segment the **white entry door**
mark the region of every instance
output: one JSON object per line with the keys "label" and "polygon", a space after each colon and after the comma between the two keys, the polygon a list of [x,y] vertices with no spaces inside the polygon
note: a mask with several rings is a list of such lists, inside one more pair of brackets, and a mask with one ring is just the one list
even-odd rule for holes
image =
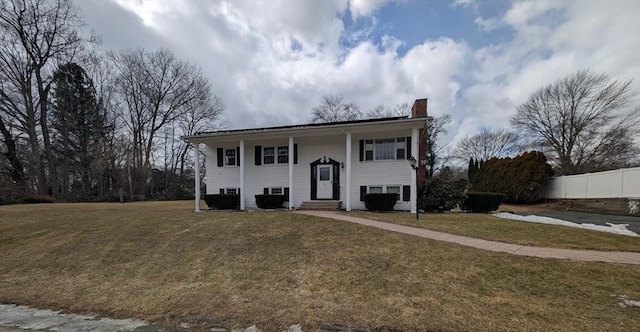
{"label": "white entry door", "polygon": [[317,192],[317,199],[333,199],[333,174],[332,170],[333,166],[331,165],[318,165]]}

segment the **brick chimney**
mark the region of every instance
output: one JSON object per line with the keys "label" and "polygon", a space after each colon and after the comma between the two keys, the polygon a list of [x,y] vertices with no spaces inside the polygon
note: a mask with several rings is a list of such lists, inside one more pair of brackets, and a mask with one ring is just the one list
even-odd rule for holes
{"label": "brick chimney", "polygon": [[[427,117],[427,110],[428,98],[422,99],[416,99],[412,107],[411,112],[411,118],[422,117]],[[420,128],[419,133],[420,140],[418,146],[419,156],[414,156],[419,160],[423,159],[426,155],[426,146],[424,137],[425,133],[424,134],[425,128]],[[420,167],[417,174],[419,183],[418,188],[420,194],[423,190],[424,182],[427,177],[426,165],[420,165]]]}
{"label": "brick chimney", "polygon": [[412,107],[411,112],[411,116],[412,118],[419,117],[426,117],[427,115],[427,106],[428,100],[429,99],[426,98],[422,99],[416,99]]}

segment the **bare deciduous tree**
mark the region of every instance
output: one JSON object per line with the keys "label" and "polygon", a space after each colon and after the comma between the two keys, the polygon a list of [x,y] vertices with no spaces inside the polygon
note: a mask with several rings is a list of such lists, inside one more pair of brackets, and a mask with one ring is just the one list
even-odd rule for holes
{"label": "bare deciduous tree", "polygon": [[12,181],[19,187],[25,187],[26,178],[22,160],[19,158],[17,146],[17,138],[13,132],[11,124],[4,120],[2,112],[0,112],[0,133],[2,133],[2,137],[0,140],[3,144],[0,148],[0,154],[7,160],[8,164],[0,163],[5,168],[0,170],[0,173],[8,173]]}
{"label": "bare deciduous tree", "polygon": [[[184,114],[176,120],[180,135],[194,135],[199,132],[208,131],[230,127],[229,123],[219,120],[221,115],[225,108],[220,98],[216,96],[211,96],[210,100],[200,101],[195,105],[189,104],[185,105]],[[185,167],[189,154],[194,146],[174,136],[178,143],[177,149],[174,149],[173,172],[177,172],[182,176],[184,173]]]}
{"label": "bare deciduous tree", "polygon": [[411,108],[408,103],[403,103],[397,104],[391,108],[387,108],[384,104],[380,104],[376,105],[373,109],[366,113],[366,118],[381,118],[392,117],[407,116],[411,115]]}
{"label": "bare deciduous tree", "polygon": [[361,118],[362,113],[358,105],[353,102],[347,103],[344,102],[344,96],[329,95],[323,96],[323,100],[322,104],[312,108],[312,116],[313,114],[312,122],[317,123],[326,123],[344,121],[356,120]]}
{"label": "bare deciduous tree", "polygon": [[427,177],[431,177],[434,175],[435,171],[442,167],[447,161],[447,156],[443,155],[446,144],[440,145],[438,141],[439,136],[448,133],[445,127],[451,120],[450,115],[444,115],[442,116],[428,119],[425,126],[424,130],[422,130],[422,139],[424,140],[426,149],[425,154],[426,159]]}
{"label": "bare deciduous tree", "polygon": [[491,131],[485,129],[473,135],[469,135],[462,138],[458,141],[453,151],[453,156],[460,161],[466,161],[472,158],[479,160],[487,160],[494,157],[505,157],[513,155],[520,151],[518,135],[511,131],[504,129],[499,129]]}
{"label": "bare deciduous tree", "polygon": [[[128,50],[109,54],[114,66],[117,70],[116,88],[122,102],[120,109],[121,120],[129,135],[132,139],[131,154],[133,171],[136,184],[135,189],[137,195],[144,195],[144,182],[149,175],[152,165],[153,152],[156,147],[156,139],[161,129],[170,123],[188,114],[193,107],[203,110],[219,110],[219,106],[215,105],[217,99],[212,98],[209,82],[202,74],[200,69],[189,63],[176,58],[171,51],[164,49],[154,52],[147,52],[139,48],[134,50]],[[205,112],[205,114],[216,116],[220,113]]]}
{"label": "bare deciduous tree", "polygon": [[640,131],[640,107],[633,108],[634,97],[631,90],[631,81],[612,80],[605,74],[596,74],[584,69],[539,89],[524,103],[517,107],[517,112],[510,122],[534,145],[547,153],[549,160],[553,162],[560,174],[574,174],[616,168],[626,164],[638,155],[637,135]]}
{"label": "bare deciduous tree", "polygon": [[[48,191],[47,174],[54,196],[57,190],[55,170],[47,118],[49,110],[48,96],[50,91],[51,75],[58,60],[72,61],[74,56],[82,49],[85,41],[78,32],[83,24],[76,7],[70,0],[2,0],[0,5],[0,111],[7,117],[15,119],[16,129],[26,134],[30,145],[35,164],[38,192],[45,195]],[[47,159],[49,174],[45,170],[45,160]]]}

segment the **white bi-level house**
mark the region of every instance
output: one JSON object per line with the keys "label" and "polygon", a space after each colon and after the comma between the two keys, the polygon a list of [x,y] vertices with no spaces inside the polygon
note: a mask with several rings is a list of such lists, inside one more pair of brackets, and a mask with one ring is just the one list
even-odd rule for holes
{"label": "white bi-level house", "polygon": [[[227,193],[240,195],[240,210],[256,208],[255,194],[285,194],[285,206],[291,209],[299,208],[304,201],[329,200],[340,201],[342,208],[348,211],[365,208],[362,196],[367,193],[398,193],[398,200],[394,209],[416,211],[417,178],[424,177],[424,172],[415,172],[409,162],[410,158],[424,155],[420,137],[427,120],[427,99],[419,99],[414,103],[411,116],[327,123],[205,132],[183,138],[198,148],[204,144],[206,174],[205,179],[207,194]],[[200,180],[196,178],[196,211],[200,209]],[[199,174],[200,156],[196,154],[196,174]]]}

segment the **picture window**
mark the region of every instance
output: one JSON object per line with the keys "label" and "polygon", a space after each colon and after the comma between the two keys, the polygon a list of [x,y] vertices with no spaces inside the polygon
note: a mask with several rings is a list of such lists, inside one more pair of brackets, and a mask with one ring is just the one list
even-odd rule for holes
{"label": "picture window", "polygon": [[396,138],[389,138],[370,140],[364,140],[364,161],[393,160],[402,160],[406,159],[407,145],[407,139],[404,137],[400,137]]}

